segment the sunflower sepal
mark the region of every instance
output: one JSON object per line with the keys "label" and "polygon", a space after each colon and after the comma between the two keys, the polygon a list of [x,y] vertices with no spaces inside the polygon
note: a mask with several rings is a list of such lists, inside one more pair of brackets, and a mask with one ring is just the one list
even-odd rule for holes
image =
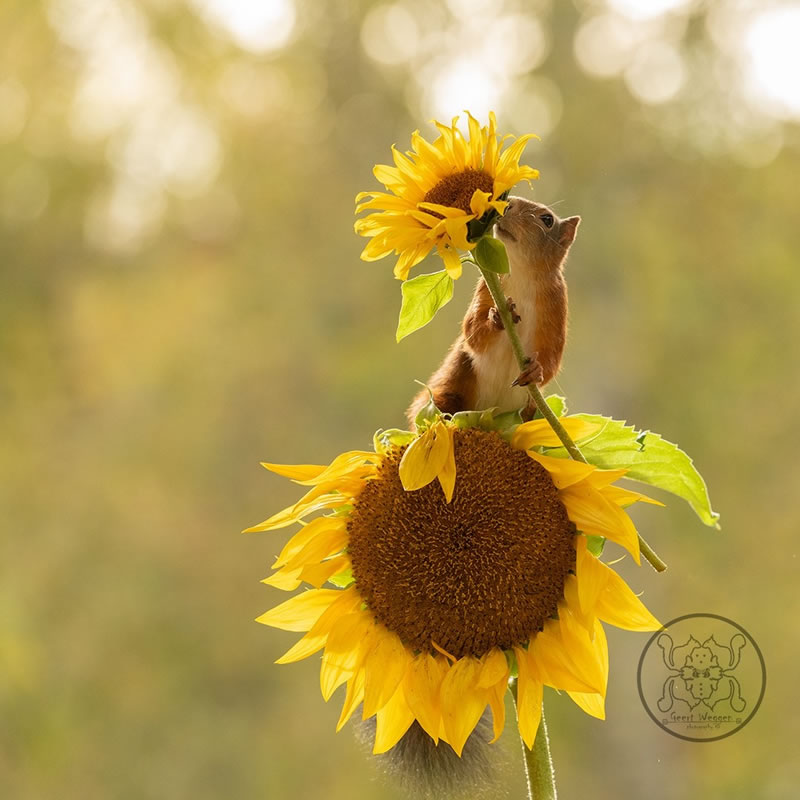
{"label": "sunflower sepal", "polygon": [[393,447],[409,445],[416,437],[416,433],[405,430],[393,428],[391,429],[378,429],[373,436],[373,446],[377,454],[384,454]]}
{"label": "sunflower sepal", "polygon": [[424,429],[442,418],[442,413],[435,403],[432,391],[426,384],[422,384],[428,393],[428,401],[417,414],[415,418],[415,424],[417,431],[423,431]]}
{"label": "sunflower sepal", "polygon": [[355,581],[352,570],[352,566],[348,568],[328,578],[328,583],[329,583],[341,589],[345,589],[351,586]]}
{"label": "sunflower sepal", "polygon": [[465,410],[452,415],[450,419],[453,425],[458,428],[464,429],[472,427],[487,431],[498,432],[504,439],[509,440],[517,426],[523,423],[522,414],[523,408],[495,415],[496,407],[484,410]]}
{"label": "sunflower sepal", "polygon": [[603,552],[606,539],[600,536],[590,535],[586,537],[588,550],[594,557],[600,557]]}
{"label": "sunflower sepal", "polygon": [[494,413],[494,408],[483,410],[467,410],[458,412],[452,415],[450,419],[452,424],[456,427],[461,429],[472,428],[477,428],[489,431],[496,430]]}

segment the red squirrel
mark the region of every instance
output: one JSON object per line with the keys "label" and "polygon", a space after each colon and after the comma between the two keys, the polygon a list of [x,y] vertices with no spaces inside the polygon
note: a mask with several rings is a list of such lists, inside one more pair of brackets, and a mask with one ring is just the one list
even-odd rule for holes
{"label": "red squirrel", "polygon": [[[521,373],[498,312],[484,280],[480,277],[471,303],[463,320],[461,333],[451,347],[442,364],[428,382],[436,406],[445,413],[496,407],[501,412],[524,408],[523,418],[530,419],[535,409],[525,388],[530,382],[542,387],[558,373],[566,340],[568,297],[563,271],[569,249],[575,238],[580,219],[577,215],[562,220],[548,207],[520,197],[510,197],[506,212],[495,224],[496,236],[505,244],[510,262],[510,273],[500,277],[525,352],[531,360]],[[407,412],[412,428],[417,414],[429,400],[428,389],[423,389],[415,397]]]}

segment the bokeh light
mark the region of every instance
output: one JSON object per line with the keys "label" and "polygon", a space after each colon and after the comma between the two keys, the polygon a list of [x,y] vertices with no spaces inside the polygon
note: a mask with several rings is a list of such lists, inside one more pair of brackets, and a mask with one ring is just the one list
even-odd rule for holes
{"label": "bokeh light", "polygon": [[696,0],[607,0],[609,7],[633,20],[642,20],[651,19],[675,11],[682,11],[693,5]]}
{"label": "bokeh light", "polygon": [[192,5],[197,8],[212,25],[217,26],[230,36],[237,45],[255,53],[263,53],[278,49],[286,45],[294,31],[296,20],[296,12],[293,0],[191,0]]}
{"label": "bokeh light", "polygon": [[666,42],[655,42],[644,48],[639,49],[625,70],[625,82],[633,94],[644,103],[657,104],[666,102],[674,98],[680,90],[686,79],[686,71],[680,54],[676,47]]}
{"label": "bokeh light", "polygon": [[766,110],[782,117],[800,117],[800,5],[795,4],[778,7],[758,14],[751,22],[745,38],[746,67],[749,80],[749,89],[754,102]]}

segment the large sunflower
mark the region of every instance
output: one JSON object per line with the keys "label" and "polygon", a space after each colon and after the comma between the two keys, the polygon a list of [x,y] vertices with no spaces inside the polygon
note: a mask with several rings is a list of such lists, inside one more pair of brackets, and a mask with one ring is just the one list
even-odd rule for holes
{"label": "large sunflower", "polygon": [[518,163],[524,148],[533,135],[523,135],[503,151],[506,136],[498,143],[495,113],[489,113],[489,127],[482,127],[468,111],[469,138],[465,138],[457,126],[458,117],[454,118],[450,126],[435,121],[441,135],[431,144],[416,131],[411,136],[412,150],[404,154],[392,147],[395,166],[376,165],[374,175],[390,192],[361,192],[356,197],[356,213],[369,209],[380,210],[355,222],[356,233],[371,238],[360,257],[368,261],[377,260],[395,252],[399,257],[393,273],[405,281],[411,268],[423,260],[435,246],[449,274],[456,280],[461,275],[461,262],[458,250],[470,250],[476,245],[470,239],[469,223],[495,212],[503,214],[507,205],[503,198],[510,188],[521,181],[538,178],[538,171]]}
{"label": "large sunflower", "polygon": [[[521,737],[531,748],[540,722],[543,685],[563,690],[587,713],[603,719],[609,656],[602,622],[638,632],[661,627],[619,575],[590,551],[588,536],[602,536],[623,546],[639,561],[637,533],[623,507],[648,497],[614,485],[625,469],[606,470],[542,453],[561,444],[545,420],[534,420],[502,432],[460,426],[458,421],[438,416],[419,433],[392,432],[376,436],[375,450],[342,453],[328,466],[263,464],[270,470],[312,488],[300,501],[247,531],[281,529],[323,510],[329,512],[306,522],[281,551],[265,583],[291,592],[304,582],[312,586],[259,617],[258,622],[305,634],[277,663],[294,662],[322,650],[321,689],[326,702],[343,683],[346,693],[337,731],[363,702],[363,719],[377,715],[374,753],[387,752],[416,720],[434,741],[444,740],[459,754],[488,705],[492,711],[495,740],[504,728],[504,697],[511,673],[518,675],[518,718]],[[563,417],[564,428],[579,442],[599,427],[575,417]],[[320,588],[331,579],[336,588]]]}

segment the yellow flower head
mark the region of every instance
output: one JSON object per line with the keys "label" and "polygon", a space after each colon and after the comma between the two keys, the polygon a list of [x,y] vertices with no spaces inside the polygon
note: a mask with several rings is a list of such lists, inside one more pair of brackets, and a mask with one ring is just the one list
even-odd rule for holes
{"label": "yellow flower head", "polygon": [[[325,701],[343,684],[346,688],[339,729],[362,703],[364,719],[377,715],[374,753],[389,751],[416,720],[434,741],[444,740],[459,754],[488,705],[492,712],[495,740],[505,725],[504,697],[512,670],[517,670],[519,727],[523,740],[531,747],[540,721],[543,685],[565,691],[587,713],[603,719],[609,656],[602,622],[637,631],[658,629],[660,625],[617,573],[589,551],[587,536],[601,536],[621,544],[639,561],[637,533],[623,507],[648,498],[613,484],[625,470],[605,470],[540,452],[560,444],[545,420],[522,423],[511,434],[461,426],[440,416],[418,433],[396,432],[376,438],[376,450],[343,453],[328,466],[263,466],[311,488],[296,504],[248,530],[261,531],[286,527],[320,511],[328,512],[305,523],[281,551],[265,583],[292,592],[304,582],[312,586],[259,617],[261,623],[305,634],[277,663],[293,662],[322,650],[321,687]],[[566,416],[561,420],[570,435],[579,441],[595,432],[597,425]],[[335,588],[320,588],[332,578]]]}
{"label": "yellow flower head", "polygon": [[483,218],[486,212],[503,214],[507,205],[503,198],[511,187],[523,180],[529,181],[538,177],[538,171],[518,163],[525,146],[534,134],[523,135],[503,151],[506,136],[498,143],[495,113],[489,112],[489,127],[482,127],[468,111],[469,138],[465,138],[457,126],[458,117],[454,118],[450,126],[435,121],[441,135],[431,144],[416,131],[411,136],[412,150],[404,154],[392,147],[395,166],[376,165],[374,175],[390,192],[362,192],[356,196],[356,213],[369,209],[379,209],[354,223],[356,232],[371,239],[360,256],[367,261],[377,260],[395,252],[399,257],[394,270],[395,277],[405,281],[410,270],[436,248],[452,278],[460,278],[461,264],[458,249],[469,250],[476,245],[469,240],[468,223]]}

